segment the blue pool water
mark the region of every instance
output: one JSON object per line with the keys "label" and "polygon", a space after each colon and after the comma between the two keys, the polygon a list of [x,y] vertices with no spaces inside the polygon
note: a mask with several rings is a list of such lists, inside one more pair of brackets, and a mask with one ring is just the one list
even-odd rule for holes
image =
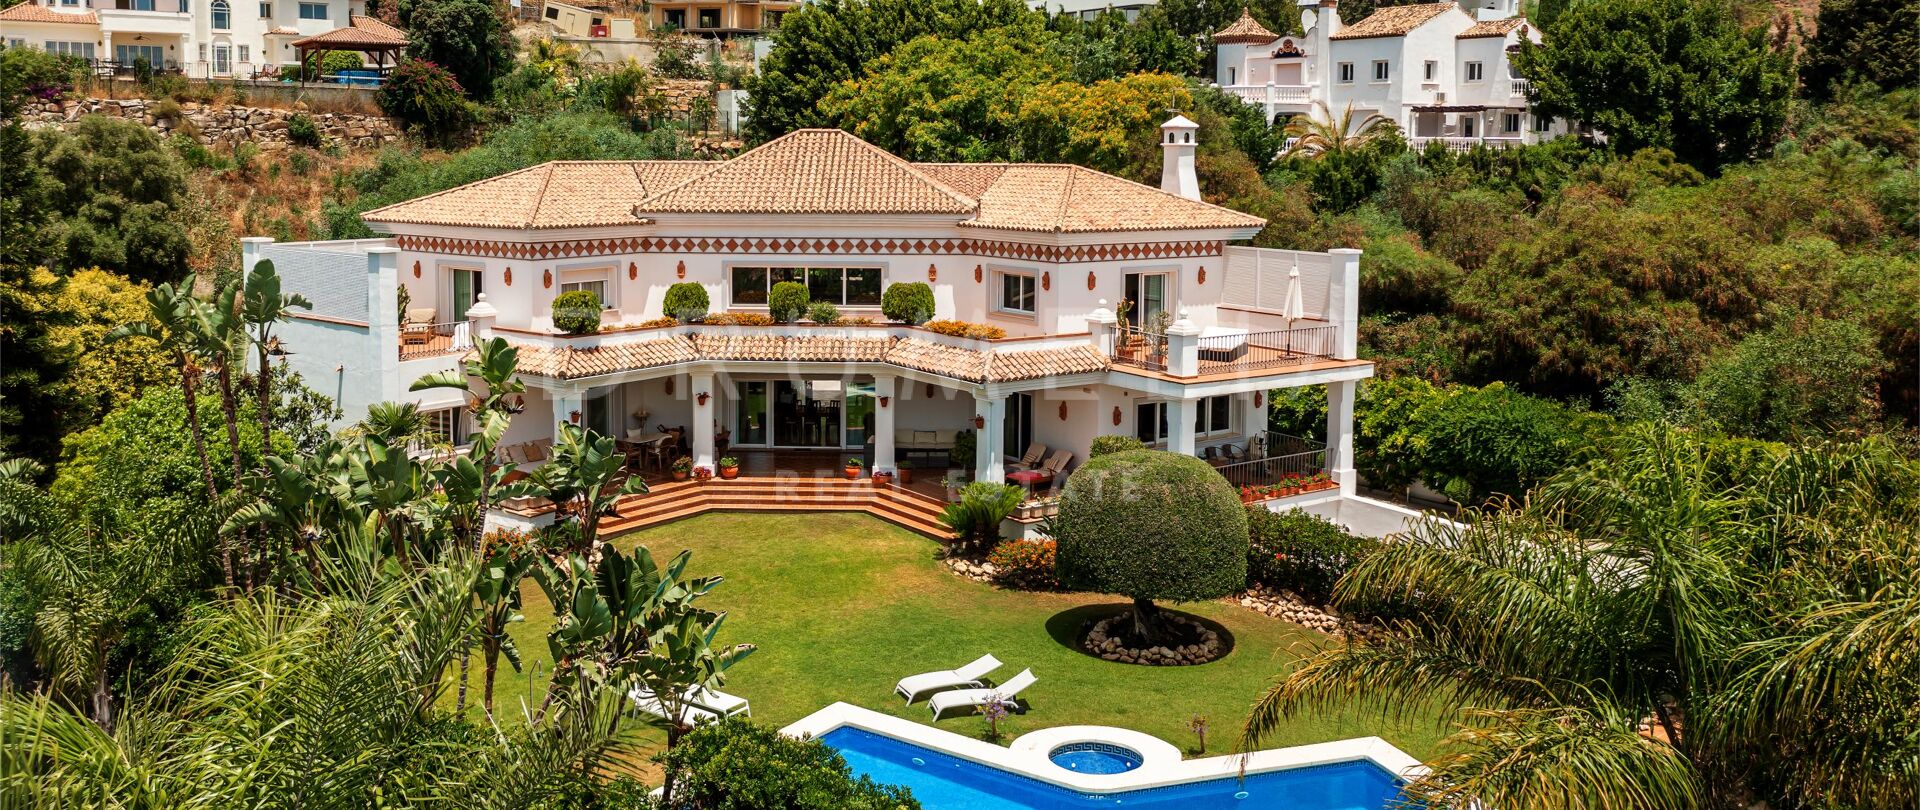
{"label": "blue pool water", "polygon": [[822,741],[841,752],[855,773],[868,775],[878,782],[907,786],[926,810],[1087,810],[1091,808],[1132,808],[1196,810],[1382,810],[1396,805],[1400,793],[1397,779],[1381,768],[1367,761],[1307,767],[1252,775],[1244,780],[1226,778],[1166,787],[1105,794],[1084,794],[855,728],[841,727],[821,736]]}
{"label": "blue pool water", "polygon": [[1140,755],[1136,752],[1120,746],[1091,742],[1063,744],[1049,752],[1049,759],[1056,765],[1075,772],[1093,774],[1114,774],[1133,770],[1141,765]]}

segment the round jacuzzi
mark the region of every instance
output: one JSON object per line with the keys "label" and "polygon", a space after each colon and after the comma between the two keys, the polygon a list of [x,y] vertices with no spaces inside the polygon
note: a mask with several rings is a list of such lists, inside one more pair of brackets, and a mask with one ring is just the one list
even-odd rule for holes
{"label": "round jacuzzi", "polygon": [[1116,774],[1133,770],[1141,766],[1143,758],[1139,752],[1127,747],[1108,743],[1083,741],[1063,744],[1051,749],[1048,754],[1049,759],[1057,766],[1080,773],[1093,774]]}

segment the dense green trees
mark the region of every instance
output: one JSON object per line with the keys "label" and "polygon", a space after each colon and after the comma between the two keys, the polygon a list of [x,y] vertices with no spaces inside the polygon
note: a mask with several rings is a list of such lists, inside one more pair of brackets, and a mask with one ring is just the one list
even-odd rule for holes
{"label": "dense green trees", "polygon": [[87,115],[69,131],[43,130],[35,133],[29,160],[42,166],[50,190],[32,202],[44,207],[50,226],[36,238],[48,246],[59,266],[71,268],[98,267],[148,282],[177,278],[186,271],[188,250],[186,230],[175,215],[187,188],[185,167],[159,137],[136,121]]}
{"label": "dense green trees", "polygon": [[1625,432],[1541,487],[1517,510],[1469,514],[1466,525],[1427,524],[1367,555],[1335,589],[1339,604],[1399,604],[1421,618],[1392,624],[1394,632],[1327,649],[1284,677],[1255,707],[1243,740],[1251,745],[1280,718],[1340,705],[1393,712],[1433,694],[1454,707],[1461,727],[1412,792],[1436,807],[1467,800],[1538,808],[1735,806],[1759,800],[1792,806],[1895,807],[1920,800],[1915,738],[1920,596],[1914,565],[1920,558],[1920,468],[1883,442],[1787,449],[1644,427]]}
{"label": "dense green trees", "polygon": [[743,810],[747,808],[785,808],[789,810],[916,810],[920,806],[904,788],[875,784],[869,776],[853,777],[843,757],[820,741],[795,739],[746,721],[732,720],[702,728],[688,735],[676,749],[664,757],[661,764],[677,786],[679,801],[699,810]]}
{"label": "dense green trees", "polygon": [[1801,74],[1809,93],[1818,100],[1832,99],[1838,86],[1855,80],[1869,83],[1884,91],[1912,89],[1920,85],[1920,31],[1920,3],[1913,0],[1821,0],[1814,35],[1808,43]]}
{"label": "dense green trees", "polygon": [[1611,146],[1627,154],[1647,147],[1668,148],[1686,162],[1707,171],[1760,154],[1783,125],[1794,80],[1792,53],[1770,44],[1764,29],[1741,30],[1728,3],[1718,0],[1618,0],[1614,2],[1573,4],[1545,31],[1546,45],[1522,45],[1514,64],[1531,81],[1530,98],[1535,114],[1574,119],[1605,132]]}
{"label": "dense green trees", "polygon": [[484,100],[492,97],[495,81],[514,67],[515,43],[502,6],[482,0],[398,0],[399,25],[408,32],[410,58],[435,63],[451,73],[471,99]]}

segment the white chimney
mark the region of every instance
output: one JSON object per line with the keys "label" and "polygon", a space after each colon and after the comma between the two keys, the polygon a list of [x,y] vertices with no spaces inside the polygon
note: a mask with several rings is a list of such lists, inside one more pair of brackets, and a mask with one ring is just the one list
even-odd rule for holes
{"label": "white chimney", "polygon": [[1343,25],[1337,10],[1338,0],[1320,0],[1317,7],[1314,28],[1317,37],[1323,42],[1341,30]]}
{"label": "white chimney", "polygon": [[1488,21],[1507,19],[1518,15],[1516,0],[1463,0],[1461,4],[1466,11],[1477,20]]}
{"label": "white chimney", "polygon": [[1163,191],[1193,200],[1200,200],[1195,160],[1197,124],[1183,115],[1176,114],[1173,118],[1162,124],[1163,169],[1160,187]]}

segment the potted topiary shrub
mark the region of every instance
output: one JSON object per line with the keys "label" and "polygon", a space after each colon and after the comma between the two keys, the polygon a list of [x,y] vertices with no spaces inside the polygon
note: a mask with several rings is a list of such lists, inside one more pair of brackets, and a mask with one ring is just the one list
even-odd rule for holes
{"label": "potted topiary shrub", "polygon": [[555,298],[551,306],[552,321],[555,328],[568,335],[581,335],[594,334],[600,331],[603,308],[599,299],[593,292],[585,290],[575,290],[563,293]]}
{"label": "potted topiary shrub", "polygon": [[956,436],[953,448],[949,452],[949,458],[951,463],[959,467],[962,480],[970,480],[973,474],[977,452],[977,438],[973,430],[961,430]]}
{"label": "potted topiary shrub", "polygon": [[858,479],[864,462],[861,458],[855,457],[847,460],[843,471],[847,480],[854,480]]}
{"label": "potted topiary shrub", "polygon": [[807,288],[801,283],[788,281],[775,284],[770,291],[768,299],[770,314],[776,323],[785,324],[794,322],[809,310],[809,294]]}
{"label": "potted topiary shrub", "polygon": [[689,323],[704,319],[708,314],[710,303],[708,293],[703,285],[693,282],[680,282],[670,286],[666,292],[663,301],[663,316],[674,318],[680,323]]}
{"label": "potted topiary shrub", "polygon": [[924,282],[900,282],[888,286],[882,296],[882,314],[890,320],[918,326],[933,318],[936,304],[932,288]]}
{"label": "potted topiary shrub", "polygon": [[723,457],[718,461],[719,473],[720,477],[724,480],[732,480],[736,479],[739,473],[739,469],[738,460],[733,457]]}
{"label": "potted topiary shrub", "polygon": [[897,462],[896,466],[896,470],[899,482],[903,485],[912,483],[912,475],[913,465],[910,459],[902,459]]}
{"label": "potted topiary shrub", "polygon": [[671,468],[671,472],[673,480],[678,481],[683,481],[687,479],[691,473],[693,465],[691,457],[683,456],[675,460]]}

